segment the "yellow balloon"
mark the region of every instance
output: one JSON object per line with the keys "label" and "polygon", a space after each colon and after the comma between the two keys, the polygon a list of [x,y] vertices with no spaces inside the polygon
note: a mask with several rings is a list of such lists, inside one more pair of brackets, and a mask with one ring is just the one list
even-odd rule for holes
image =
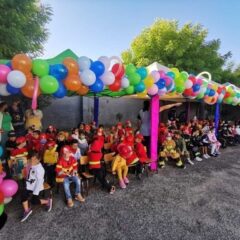
{"label": "yellow balloon", "polygon": [[213,90],[217,91],[218,90],[218,86],[215,84],[213,84],[212,87]]}
{"label": "yellow balloon", "polygon": [[178,69],[179,68],[173,68],[169,69],[174,73],[175,73],[175,76],[178,77],[180,73]]}
{"label": "yellow balloon", "polygon": [[146,87],[146,88],[150,88],[154,83],[154,80],[152,76],[150,75],[148,75],[147,78],[144,79],[144,83]]}
{"label": "yellow balloon", "polygon": [[141,98],[146,97],[147,93],[147,91],[145,89],[143,92],[139,93],[137,93],[137,97]]}

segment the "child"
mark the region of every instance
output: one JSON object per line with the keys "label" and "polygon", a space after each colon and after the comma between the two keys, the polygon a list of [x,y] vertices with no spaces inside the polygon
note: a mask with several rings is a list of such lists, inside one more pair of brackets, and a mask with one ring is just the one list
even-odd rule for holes
{"label": "child", "polygon": [[125,124],[125,134],[128,134],[126,133],[133,135],[134,131],[133,130],[132,125],[130,121],[131,120],[127,120]]}
{"label": "child", "polygon": [[81,136],[81,133],[85,133],[85,135],[87,142],[93,141],[92,140],[93,136],[93,132],[92,134],[90,125],[86,124],[84,129],[85,131],[80,133]]}
{"label": "child", "polygon": [[32,126],[28,128],[27,133],[25,136],[27,144],[27,147],[28,151],[31,151],[33,147],[33,133],[35,129],[34,130],[34,126]]}
{"label": "child", "polygon": [[214,127],[211,127],[210,130],[207,135],[209,139],[211,146],[211,156],[214,156],[215,157],[219,155],[220,153],[219,151],[221,144],[217,139],[214,131],[215,131]]}
{"label": "child", "polygon": [[11,151],[10,156],[11,161],[12,159],[12,168],[11,166],[12,172],[14,177],[18,177],[18,178],[20,181],[23,177],[23,170],[25,167],[27,163],[27,158],[28,152],[26,146],[26,138],[24,137],[19,137],[16,139],[16,143],[17,147]]}
{"label": "child", "polygon": [[116,171],[118,176],[119,182],[119,184],[122,189],[125,189],[127,183],[128,185],[129,181],[127,177],[128,171],[128,167],[126,163],[126,159],[129,155],[130,154],[130,150],[127,145],[121,144],[118,147],[118,153],[114,159],[112,163],[112,169],[113,175]]}
{"label": "child", "polygon": [[73,156],[78,163],[80,162],[81,154],[81,152],[78,146],[78,140],[74,139],[71,141],[71,146],[70,144],[72,155],[73,153]]}
{"label": "child", "polygon": [[101,184],[103,188],[107,190],[110,194],[113,194],[115,191],[115,187],[109,184],[105,177],[105,172],[103,168],[101,166],[101,160],[103,155],[102,152],[103,145],[101,141],[97,138],[94,138],[94,139],[91,145],[90,146],[88,154],[89,162],[89,167],[90,171],[98,180]]}
{"label": "child", "polygon": [[201,137],[202,145],[202,150],[203,158],[207,159],[211,157],[208,155],[208,148],[210,145],[210,143],[208,137],[206,133],[202,133],[202,139]]}
{"label": "child", "polygon": [[[44,180],[44,169],[41,164],[39,156],[37,152],[32,152],[29,157],[30,161],[29,171],[28,172],[26,182],[26,188],[23,190],[21,200],[24,211],[23,218],[22,216],[21,222],[23,222],[32,214],[32,210],[30,206],[29,205],[29,200],[33,205],[35,204],[39,204],[44,205],[47,207],[47,211],[50,212],[52,208],[52,198],[44,199],[39,197],[44,188],[43,186]],[[31,200],[28,199],[31,198]]]}
{"label": "child", "polygon": [[146,147],[142,144],[142,142],[144,139],[143,135],[139,134],[136,134],[135,139],[135,151],[140,163],[144,163],[148,161],[149,161],[149,159],[147,155]]}
{"label": "child", "polygon": [[81,181],[78,175],[78,166],[77,162],[73,156],[72,155],[70,146],[67,145],[63,147],[61,151],[61,155],[58,161],[56,168],[57,176],[56,178],[57,182],[63,182],[64,189],[67,200],[68,207],[70,207],[70,208],[74,206],[74,204],[72,200],[72,196],[70,190],[70,185],[72,182],[75,183],[75,200],[80,201],[78,202],[83,202],[86,200],[82,197],[81,192]]}
{"label": "child", "polygon": [[58,133],[57,138],[57,142],[56,140],[57,146],[57,152],[60,154],[62,147],[63,147],[68,144],[67,143],[67,142],[65,133],[62,131]]}
{"label": "child", "polygon": [[49,125],[46,131],[47,138],[48,140],[52,140],[55,141],[56,140],[57,132],[56,128],[52,125]]}
{"label": "child", "polygon": [[84,133],[83,132],[81,133],[80,134],[79,146],[81,153],[81,155],[87,155],[88,147],[88,142],[86,138]]}
{"label": "child", "polygon": [[119,139],[121,139],[125,134],[125,130],[124,130],[121,122],[119,122],[116,127],[117,129],[117,134]]}
{"label": "child", "polygon": [[193,130],[191,140],[192,148],[192,152],[194,156],[196,161],[202,161],[200,149],[202,146],[203,145],[202,140],[202,136],[200,135],[200,131],[196,128],[197,129]]}
{"label": "child", "polygon": [[17,147],[16,140],[16,135],[15,131],[12,130],[8,132],[8,139],[5,146],[6,146],[6,155],[7,159],[9,159],[11,151],[15,149]]}
{"label": "child", "polygon": [[40,130],[35,130],[33,131],[32,140],[32,150],[37,151],[35,152],[40,152],[41,148],[40,135],[41,134]]}
{"label": "child", "polygon": [[73,127],[72,132],[71,138],[74,139],[78,140],[79,142],[79,132],[78,128],[74,128]]}
{"label": "child", "polygon": [[46,176],[48,184],[52,187],[54,187],[55,179],[55,175],[56,175],[55,171],[56,165],[58,158],[58,152],[56,151],[57,147],[56,143],[54,141],[51,141],[47,142],[45,151],[44,152],[43,157],[44,167],[46,172]]}

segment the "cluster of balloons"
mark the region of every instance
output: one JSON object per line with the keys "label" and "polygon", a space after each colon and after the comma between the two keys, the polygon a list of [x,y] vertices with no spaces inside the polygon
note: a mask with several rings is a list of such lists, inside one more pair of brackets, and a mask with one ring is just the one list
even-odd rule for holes
{"label": "cluster of balloons", "polygon": [[233,105],[235,106],[240,104],[240,90],[235,87],[234,85],[230,84],[229,85],[225,87],[225,94],[223,100],[224,103]]}

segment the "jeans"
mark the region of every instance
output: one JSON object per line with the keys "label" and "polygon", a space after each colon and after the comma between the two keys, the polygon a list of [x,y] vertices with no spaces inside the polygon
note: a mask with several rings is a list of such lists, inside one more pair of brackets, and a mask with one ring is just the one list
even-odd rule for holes
{"label": "jeans", "polygon": [[76,195],[80,194],[81,188],[80,180],[79,177],[75,176],[71,176],[69,177],[65,177],[64,180],[63,184],[65,193],[67,200],[70,199],[72,199],[72,196],[70,190],[70,185],[73,181],[75,184],[75,195]]}

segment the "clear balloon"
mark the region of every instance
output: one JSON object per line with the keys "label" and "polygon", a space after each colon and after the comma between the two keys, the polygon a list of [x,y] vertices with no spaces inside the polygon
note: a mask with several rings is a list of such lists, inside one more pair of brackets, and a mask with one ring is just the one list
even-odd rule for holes
{"label": "clear balloon", "polygon": [[26,77],[23,72],[16,70],[14,70],[10,72],[7,76],[7,80],[8,82],[11,86],[16,88],[20,88],[24,86],[26,82]]}
{"label": "clear balloon", "polygon": [[109,70],[111,62],[109,58],[106,56],[103,56],[99,57],[98,61],[102,62],[104,65],[106,71]]}
{"label": "clear balloon", "polygon": [[158,81],[160,78],[160,73],[157,71],[155,70],[151,72],[151,76],[153,77],[154,81],[154,83],[158,82]]}
{"label": "clear balloon", "polygon": [[88,57],[84,56],[80,56],[82,57],[78,58],[78,64],[81,72],[82,71],[90,68],[91,64],[91,61]]}
{"label": "clear balloon", "polygon": [[90,86],[94,84],[96,80],[96,76],[93,71],[89,70],[90,69],[86,69],[80,73],[80,76],[83,84],[87,85],[85,86]]}
{"label": "clear balloon", "polygon": [[100,78],[103,82],[105,85],[110,85],[114,83],[115,79],[115,75],[111,72],[106,71]]}

